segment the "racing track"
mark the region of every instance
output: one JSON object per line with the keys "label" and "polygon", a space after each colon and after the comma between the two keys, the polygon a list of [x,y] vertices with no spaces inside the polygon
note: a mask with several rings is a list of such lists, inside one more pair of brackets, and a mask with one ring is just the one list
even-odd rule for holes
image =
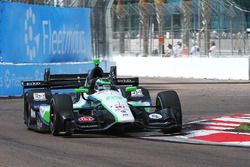
{"label": "racing track", "polygon": [[[249,148],[219,146],[198,145],[153,141],[130,137],[123,137],[111,136],[103,134],[91,134],[77,135],[71,138],[54,137],[50,135],[37,133],[27,130],[23,123],[22,112],[22,99],[0,99],[0,167],[42,167],[46,166],[51,167],[81,166],[82,167],[136,167],[161,167],[200,166],[205,167],[224,166],[228,167],[232,166],[250,166],[250,152]],[[170,84],[143,84],[147,87],[151,89],[152,96],[156,96],[156,92],[167,89],[175,89],[179,93],[182,104],[184,123],[198,117],[203,117],[229,113],[246,112],[250,112],[250,85],[233,83],[235,84],[180,84],[176,85]],[[154,80],[159,83],[169,82],[169,79]],[[151,82],[151,79],[144,79],[143,82]]]}

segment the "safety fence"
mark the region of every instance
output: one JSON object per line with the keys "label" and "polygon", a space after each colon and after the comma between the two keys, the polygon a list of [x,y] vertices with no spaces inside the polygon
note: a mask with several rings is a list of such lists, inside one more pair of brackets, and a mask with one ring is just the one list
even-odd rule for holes
{"label": "safety fence", "polygon": [[169,56],[168,52],[174,52],[169,48],[170,44],[174,48],[178,41],[181,45],[181,49],[184,56],[190,56],[193,47],[199,48],[199,55],[203,57],[209,55],[210,44],[214,42],[216,47],[216,56],[219,57],[231,56],[235,57],[242,56],[250,56],[250,35],[247,28],[245,11],[240,8],[230,0],[193,0],[191,1],[169,1],[169,3],[156,4],[154,3],[137,3],[117,4],[112,6],[113,28],[113,45],[112,49],[114,54],[126,54],[141,55],[145,56],[150,55],[158,55]]}
{"label": "safety fence", "polygon": [[[228,31],[228,28],[223,30],[213,30],[210,35],[210,41],[214,41],[216,46],[216,57],[244,57],[250,55],[250,34],[245,32],[237,31]],[[189,39],[190,47],[185,50],[185,46],[182,46],[182,50],[183,54],[180,56],[188,56],[205,57],[209,56],[205,54],[205,45],[209,46],[209,42],[206,42],[204,38],[204,33],[200,32],[195,32],[189,31],[193,36]],[[143,39],[140,35],[140,32],[125,32],[124,47],[124,55],[142,55],[143,51]],[[162,55],[167,57],[172,56],[169,52],[173,52],[169,46],[170,45],[174,47],[178,42],[182,42],[182,37],[183,31],[176,31],[178,30],[172,32],[172,38],[169,31],[164,36],[164,43],[163,47],[164,47]],[[149,55],[153,56],[157,56],[160,54],[159,51],[160,41],[158,35],[152,35],[154,36],[149,35],[148,45],[149,51]],[[120,48],[120,32],[113,32],[113,42],[112,51],[114,55],[121,55]],[[195,54],[197,55],[192,55],[192,47],[197,46],[199,52]]]}

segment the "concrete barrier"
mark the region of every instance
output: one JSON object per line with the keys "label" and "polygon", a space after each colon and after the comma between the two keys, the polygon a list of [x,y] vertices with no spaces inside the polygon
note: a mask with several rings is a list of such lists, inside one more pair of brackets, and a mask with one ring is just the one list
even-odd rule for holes
{"label": "concrete barrier", "polygon": [[130,76],[153,77],[174,77],[193,78],[197,78],[218,79],[245,80],[249,80],[249,58],[173,58],[151,57],[147,57],[117,56],[112,59],[116,64],[118,68],[118,75],[125,76]]}

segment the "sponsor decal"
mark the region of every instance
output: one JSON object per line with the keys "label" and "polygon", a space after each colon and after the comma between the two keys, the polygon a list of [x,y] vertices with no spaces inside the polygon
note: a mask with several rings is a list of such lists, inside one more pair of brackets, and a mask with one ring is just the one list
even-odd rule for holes
{"label": "sponsor decal", "polygon": [[136,91],[132,91],[131,93],[131,97],[143,97],[144,96],[142,92],[142,89],[137,89]]}
{"label": "sponsor decal", "polygon": [[33,26],[35,25],[36,21],[36,17],[34,13],[31,8],[30,8],[26,10],[26,18],[24,22],[25,34],[25,38],[24,36],[26,47],[27,56],[29,57],[30,61],[31,60],[35,57],[39,49],[39,46],[40,34],[35,35],[34,33]]}
{"label": "sponsor decal", "polygon": [[26,86],[37,86],[41,85],[41,82],[29,82],[31,83],[26,83]]}
{"label": "sponsor decal", "polygon": [[97,128],[99,126],[97,125],[83,125],[79,126],[79,128]]}
{"label": "sponsor decal", "polygon": [[11,87],[11,84],[10,73],[7,69],[5,72],[4,80],[5,82],[5,86],[7,89]]}
{"label": "sponsor decal", "polygon": [[130,79],[117,79],[117,82],[120,83],[125,83],[123,84],[128,83],[134,82]]}
{"label": "sponsor decal", "polygon": [[[37,18],[35,11],[34,12],[31,7],[26,10],[26,17],[24,23],[24,28],[25,32],[24,41],[26,45],[26,53],[30,60],[33,60],[39,53],[40,46],[41,48],[42,46],[43,54],[55,55],[74,54],[82,54],[86,53],[86,35],[84,31],[79,29],[80,25],[74,25],[72,31],[72,27],[65,24],[61,25],[60,29],[56,29],[56,25],[53,24],[53,20],[47,19],[42,20]],[[38,26],[43,32],[36,32]]]}
{"label": "sponsor decal", "polygon": [[46,97],[45,93],[33,93],[33,99],[36,101],[46,101],[47,100]]}
{"label": "sponsor decal", "polygon": [[162,119],[162,115],[155,113],[152,114],[151,115],[150,113],[149,118],[159,120],[157,119]]}
{"label": "sponsor decal", "polygon": [[79,118],[78,121],[81,122],[89,122],[94,121],[94,118],[90,116],[83,116]]}
{"label": "sponsor decal", "polygon": [[115,108],[118,109],[123,109],[127,107],[123,104],[122,105],[119,101],[117,102],[119,103],[115,104]]}

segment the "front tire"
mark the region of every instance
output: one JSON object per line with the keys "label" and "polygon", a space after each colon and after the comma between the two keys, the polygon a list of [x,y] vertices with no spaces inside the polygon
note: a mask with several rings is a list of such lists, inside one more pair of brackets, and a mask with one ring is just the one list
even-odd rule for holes
{"label": "front tire", "polygon": [[69,116],[71,117],[73,113],[73,105],[71,97],[68,95],[63,94],[59,94],[54,96],[53,97],[51,103],[50,122],[50,130],[53,136],[60,136],[58,135],[67,136],[72,136],[71,127],[65,127],[70,124],[67,124],[66,121],[72,121],[70,120],[64,120],[61,116],[63,111],[63,115]]}
{"label": "front tire", "polygon": [[168,108],[172,110],[174,114],[176,121],[176,127],[169,129],[162,129],[162,132],[165,133],[177,133],[181,131],[182,129],[182,113],[180,101],[178,95],[175,91],[171,90],[167,91],[166,91],[158,93],[156,100],[156,108],[160,110],[163,109]]}

